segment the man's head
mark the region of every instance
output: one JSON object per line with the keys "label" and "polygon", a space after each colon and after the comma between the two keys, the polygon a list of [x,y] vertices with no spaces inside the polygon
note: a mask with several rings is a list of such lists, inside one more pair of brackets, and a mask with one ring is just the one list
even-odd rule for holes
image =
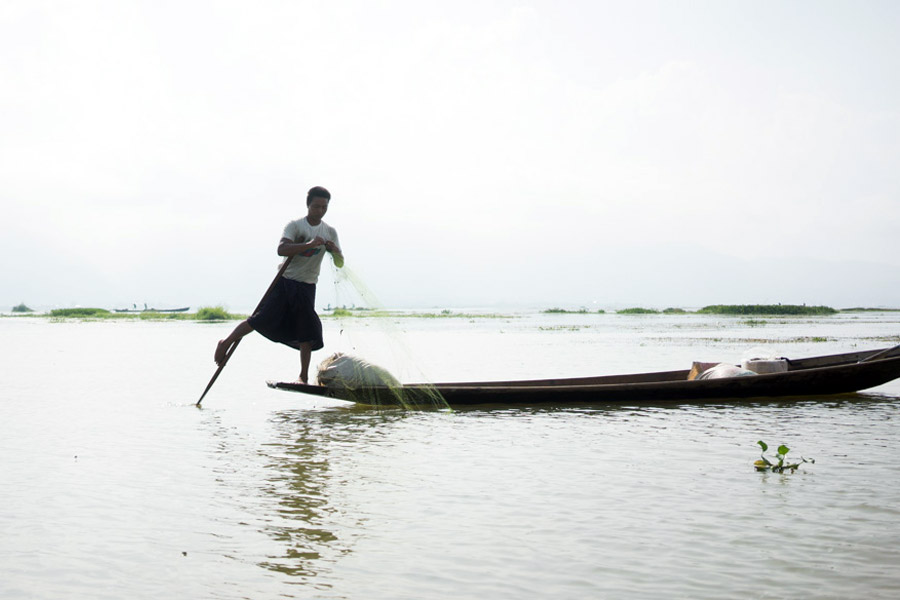
{"label": "man's head", "polygon": [[308,213],[307,218],[308,222],[313,225],[317,225],[326,214],[331,195],[324,187],[317,186],[310,189],[308,193],[307,200]]}
{"label": "man's head", "polygon": [[307,200],[306,201],[308,208],[312,202],[313,198],[321,198],[327,201],[330,201],[331,195],[329,191],[325,188],[320,186],[315,186],[308,191]]}

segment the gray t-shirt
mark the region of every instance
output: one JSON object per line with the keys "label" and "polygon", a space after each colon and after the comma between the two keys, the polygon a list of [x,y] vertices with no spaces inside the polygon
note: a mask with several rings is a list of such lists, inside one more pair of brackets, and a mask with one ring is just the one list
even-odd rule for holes
{"label": "gray t-shirt", "polygon": [[[310,249],[306,252],[295,255],[285,272],[284,276],[290,279],[311,284],[317,283],[322,261],[327,252],[324,245]],[[334,242],[339,248],[340,246],[336,230],[323,221],[315,226],[309,224],[306,217],[298,220],[292,221],[286,225],[282,238],[286,238],[295,243],[304,243],[310,241],[318,236],[327,241]]]}

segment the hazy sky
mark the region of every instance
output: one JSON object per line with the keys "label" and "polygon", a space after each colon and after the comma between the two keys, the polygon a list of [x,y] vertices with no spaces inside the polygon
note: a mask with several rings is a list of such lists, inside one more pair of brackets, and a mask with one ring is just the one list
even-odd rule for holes
{"label": "hazy sky", "polygon": [[[800,302],[837,305],[900,305],[900,2],[810,1],[697,2],[505,1],[73,1],[0,0],[0,311],[21,301],[33,306],[226,305],[233,309],[252,309],[275,272],[277,244],[286,221],[305,215],[305,190],[325,185],[334,195],[327,219],[339,232],[349,266],[390,306],[585,305],[697,306],[725,302]],[[329,266],[319,287],[322,304],[332,301]]]}

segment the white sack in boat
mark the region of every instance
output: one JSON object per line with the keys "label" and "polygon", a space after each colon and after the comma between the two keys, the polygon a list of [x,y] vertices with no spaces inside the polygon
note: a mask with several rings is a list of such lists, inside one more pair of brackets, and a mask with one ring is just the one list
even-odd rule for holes
{"label": "white sack in boat", "polygon": [[319,385],[349,389],[357,389],[370,386],[384,386],[397,387],[402,384],[387,370],[358,357],[341,353],[335,353],[321,362],[318,367],[317,381]]}
{"label": "white sack in boat", "polygon": [[751,349],[744,354],[741,366],[745,369],[750,370],[758,374],[778,373],[789,371],[789,362],[786,358],[773,353],[768,349],[760,347],[756,347]]}
{"label": "white sack in boat", "polygon": [[752,371],[741,368],[741,367],[725,363],[720,363],[713,367],[706,370],[696,378],[701,380],[708,379],[715,379],[742,376],[754,376],[757,374]]}
{"label": "white sack in boat", "polygon": [[778,373],[788,371],[788,363],[787,359],[782,358],[780,359],[770,359],[772,360],[756,359],[746,360],[742,362],[742,367],[753,372],[759,374]]}

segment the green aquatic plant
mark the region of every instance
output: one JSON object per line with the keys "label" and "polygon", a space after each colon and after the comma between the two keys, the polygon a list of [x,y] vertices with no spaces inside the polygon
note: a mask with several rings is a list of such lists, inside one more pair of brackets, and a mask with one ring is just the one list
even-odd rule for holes
{"label": "green aquatic plant", "polygon": [[65,309],[54,309],[50,311],[50,316],[60,318],[74,318],[97,317],[101,318],[111,315],[110,311],[100,308],[67,308]]}
{"label": "green aquatic plant", "polygon": [[229,320],[235,319],[237,317],[229,313],[221,306],[217,306],[215,307],[201,307],[197,312],[194,318],[197,320],[206,321]]}
{"label": "green aquatic plant", "polygon": [[20,303],[19,305],[12,307],[12,313],[29,313],[34,311],[23,303]]}
{"label": "green aquatic plant", "polygon": [[677,308],[669,307],[671,308],[667,308],[662,311],[665,314],[687,314],[687,311],[681,308]]}
{"label": "green aquatic plant", "polygon": [[423,318],[430,319],[441,318],[464,319],[472,320],[475,319],[511,319],[516,317],[510,315],[506,315],[498,313],[457,313],[444,310],[439,313],[425,313],[409,312],[392,314],[394,313],[389,313],[389,316],[403,317],[408,318]]}
{"label": "green aquatic plant", "polygon": [[106,309],[89,307],[90,308],[76,308],[54,309],[45,314],[37,314],[37,317],[47,317],[51,319],[74,319],[105,320],[112,319],[116,320],[129,319],[167,319],[192,320],[196,318],[196,315],[192,313],[162,313],[150,311],[144,311],[137,313],[132,313],[112,312]]}
{"label": "green aquatic plant", "polygon": [[750,327],[764,326],[768,323],[764,320],[758,319],[749,319],[742,322],[744,324]]}
{"label": "green aquatic plant", "polygon": [[[152,311],[142,311],[138,313],[117,313],[111,316],[118,319],[127,318],[131,319],[136,318],[142,320],[197,320],[197,313],[175,313]],[[236,315],[231,315],[233,319]]]}
{"label": "green aquatic plant", "polygon": [[551,308],[540,311],[545,314],[592,314],[592,312],[598,314],[605,314],[605,310],[601,309],[594,311],[589,310],[587,307],[582,306],[578,309],[567,309],[556,307]]}
{"label": "green aquatic plant", "polygon": [[634,308],[629,308],[617,311],[617,314],[627,314],[631,315],[638,314],[659,314],[659,310],[637,307]]}
{"label": "green aquatic plant", "polygon": [[835,314],[839,311],[827,306],[816,306],[781,304],[774,305],[710,305],[702,308],[697,311],[700,314],[743,315],[800,315],[804,316],[815,315],[828,315]]}
{"label": "green aquatic plant", "polygon": [[786,455],[791,451],[786,445],[780,445],[777,450],[774,458],[775,462],[769,459],[765,454],[768,450],[768,445],[761,440],[756,443],[762,448],[761,458],[754,462],[754,466],[757,471],[771,471],[777,473],[783,473],[786,471],[794,472],[800,467],[802,463],[815,463],[815,459],[807,459],[801,456],[799,463],[785,464]]}
{"label": "green aquatic plant", "polygon": [[513,319],[519,317],[497,313],[458,313],[445,309],[440,312],[429,312],[399,311],[376,309],[367,309],[367,312],[357,313],[357,309],[334,308],[330,315],[326,313],[322,316],[331,317],[379,318],[398,319],[404,318],[419,319],[463,319],[471,321],[477,319]]}
{"label": "green aquatic plant", "polygon": [[178,312],[142,311],[138,313],[116,313],[110,316],[117,319],[137,319],[150,321],[165,320],[170,321],[174,320],[179,321],[212,321],[235,320],[245,319],[247,315],[232,313],[228,312],[221,306],[214,307],[201,307],[196,313]]}

